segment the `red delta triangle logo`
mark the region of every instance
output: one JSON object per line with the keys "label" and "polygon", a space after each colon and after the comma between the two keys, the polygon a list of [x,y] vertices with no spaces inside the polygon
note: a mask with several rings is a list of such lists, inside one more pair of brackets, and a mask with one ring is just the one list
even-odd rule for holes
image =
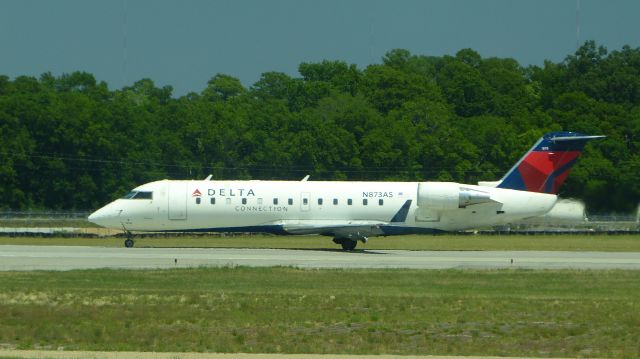
{"label": "red delta triangle logo", "polygon": [[202,196],[201,191],[200,193],[199,189],[197,189],[192,193],[192,197],[198,197]]}

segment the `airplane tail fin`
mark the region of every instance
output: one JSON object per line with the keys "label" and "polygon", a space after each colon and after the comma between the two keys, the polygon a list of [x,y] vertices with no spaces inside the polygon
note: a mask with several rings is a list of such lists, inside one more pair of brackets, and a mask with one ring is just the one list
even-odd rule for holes
{"label": "airplane tail fin", "polygon": [[571,132],[554,132],[545,134],[507,173],[497,184],[495,187],[534,192],[556,194],[569,173],[571,168],[576,162],[587,142],[591,140],[606,137],[604,136],[592,136]]}

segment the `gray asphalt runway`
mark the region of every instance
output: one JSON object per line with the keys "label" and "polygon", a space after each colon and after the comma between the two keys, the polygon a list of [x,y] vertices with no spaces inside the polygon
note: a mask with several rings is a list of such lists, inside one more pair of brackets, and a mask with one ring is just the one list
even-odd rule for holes
{"label": "gray asphalt runway", "polygon": [[115,248],[68,246],[31,246],[1,245],[0,250],[0,270],[62,270],[104,268],[121,268],[126,269],[213,266],[293,266],[305,268],[408,268],[431,269],[458,268],[522,268],[545,269],[569,268],[576,269],[640,269],[640,252],[596,252],[520,251],[415,251],[393,250],[372,250],[349,252],[326,250],[245,249],[197,248]]}

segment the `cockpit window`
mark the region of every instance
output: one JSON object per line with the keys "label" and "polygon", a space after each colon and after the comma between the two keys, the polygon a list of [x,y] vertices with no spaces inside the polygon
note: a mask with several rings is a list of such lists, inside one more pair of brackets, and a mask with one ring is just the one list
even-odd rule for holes
{"label": "cockpit window", "polygon": [[149,191],[131,191],[121,198],[124,199],[144,199],[151,200],[153,197],[153,192]]}
{"label": "cockpit window", "polygon": [[140,191],[132,198],[135,199],[146,199],[150,200],[153,198],[152,194],[154,193],[150,191]]}
{"label": "cockpit window", "polygon": [[122,197],[120,198],[123,199],[130,199],[134,197],[138,192],[136,191],[133,191],[129,192],[125,195]]}

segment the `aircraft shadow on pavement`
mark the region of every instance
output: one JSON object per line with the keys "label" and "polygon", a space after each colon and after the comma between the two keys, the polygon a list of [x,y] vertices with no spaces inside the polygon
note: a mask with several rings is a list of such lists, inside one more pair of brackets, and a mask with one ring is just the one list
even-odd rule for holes
{"label": "aircraft shadow on pavement", "polygon": [[389,253],[380,252],[377,252],[372,250],[360,249],[355,249],[351,251],[346,251],[342,249],[336,248],[286,248],[286,250],[312,251],[330,252],[341,253],[347,253],[351,254],[352,253],[366,254],[381,255],[385,255]]}
{"label": "aircraft shadow on pavement", "polygon": [[389,253],[379,252],[373,250],[359,249],[355,249],[351,251],[346,251],[342,249],[336,248],[254,248],[232,247],[184,247],[176,246],[158,247],[143,245],[139,245],[135,248],[156,249],[208,249],[212,250],[221,249],[226,249],[267,250],[281,250],[304,251],[313,251],[343,253],[353,253],[366,254],[385,255]]}

